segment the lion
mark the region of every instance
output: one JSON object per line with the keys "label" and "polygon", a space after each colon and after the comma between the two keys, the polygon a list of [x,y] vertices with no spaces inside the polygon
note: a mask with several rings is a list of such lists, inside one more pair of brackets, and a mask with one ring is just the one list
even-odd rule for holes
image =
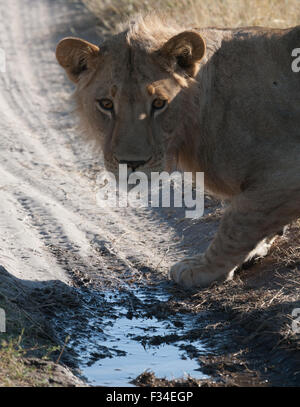
{"label": "lion", "polygon": [[56,58],[76,86],[75,97],[80,117],[87,134],[95,140],[104,153],[105,165],[108,170],[117,173],[119,164],[124,162],[132,169],[146,172],[163,171],[172,161],[183,171],[204,172],[206,191],[218,198],[229,202],[214,238],[205,253],[183,259],[170,268],[170,278],[185,288],[206,287],[215,281],[223,281],[232,277],[234,270],[246,260],[255,255],[264,256],[278,231],[298,217],[300,213],[300,75],[292,69],[292,51],[300,45],[300,26],[287,29],[252,27],[231,29],[211,28],[201,29],[178,26],[157,16],[151,15],[134,19],[119,33],[108,38],[99,46],[78,38],[63,38],[56,47]]}

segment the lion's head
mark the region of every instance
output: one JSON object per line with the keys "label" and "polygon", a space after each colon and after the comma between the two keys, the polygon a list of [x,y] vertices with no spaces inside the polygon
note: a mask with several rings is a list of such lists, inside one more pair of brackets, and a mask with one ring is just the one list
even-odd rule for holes
{"label": "lion's head", "polygon": [[205,53],[205,41],[196,31],[180,31],[164,24],[162,20],[150,16],[146,18],[139,18],[123,31],[107,40],[99,47],[81,39],[75,38],[65,38],[59,42],[56,52],[57,60],[66,71],[69,77],[77,86],[75,96],[82,126],[89,135],[100,144],[104,154],[106,168],[110,171],[116,172],[120,163],[125,163],[134,170],[148,172],[164,170],[170,158],[184,159],[185,154],[190,161],[193,154],[192,135],[187,139],[188,129],[192,129],[195,111],[192,107],[195,102],[191,88],[197,85],[194,78],[198,71],[199,63]]}

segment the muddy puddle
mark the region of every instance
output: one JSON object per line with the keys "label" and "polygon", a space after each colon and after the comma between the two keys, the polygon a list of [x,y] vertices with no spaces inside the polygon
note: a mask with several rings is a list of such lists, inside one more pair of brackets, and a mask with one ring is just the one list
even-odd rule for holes
{"label": "muddy puddle", "polygon": [[75,359],[82,374],[91,385],[114,386],[132,386],[131,381],[146,370],[154,372],[157,377],[165,378],[170,380],[190,376],[197,379],[202,379],[208,377],[201,372],[197,358],[207,352],[203,343],[197,339],[189,340],[189,331],[193,330],[197,321],[197,315],[177,314],[172,315],[164,309],[169,298],[167,294],[144,287],[133,289],[124,289],[119,292],[106,291],[101,293],[90,289],[78,290],[77,294],[80,298],[81,306],[75,310],[70,310],[67,314],[63,312],[56,316],[56,325],[62,339],[67,341],[67,351]]}

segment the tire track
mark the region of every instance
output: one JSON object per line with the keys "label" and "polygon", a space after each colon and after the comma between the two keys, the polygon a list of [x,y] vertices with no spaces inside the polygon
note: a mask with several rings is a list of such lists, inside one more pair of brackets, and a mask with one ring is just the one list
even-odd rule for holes
{"label": "tire track", "polygon": [[[146,275],[159,273],[165,279],[170,264],[186,254],[191,254],[206,246],[215,227],[215,223],[203,220],[196,222],[182,219],[183,211],[124,208],[117,209],[99,208],[96,203],[95,194],[97,186],[95,180],[97,174],[103,167],[102,157],[88,148],[75,130],[76,123],[70,112],[72,108],[69,98],[72,90],[61,69],[56,62],[54,52],[57,41],[65,35],[74,35],[97,40],[96,30],[83,22],[96,20],[80,2],[56,0],[41,0],[34,2],[27,0],[13,0],[0,6],[4,17],[0,32],[0,46],[7,51],[7,73],[0,75],[1,141],[0,161],[1,185],[5,187],[6,200],[2,200],[1,206],[9,205],[18,211],[20,219],[27,219],[16,227],[21,227],[20,233],[34,235],[34,240],[39,247],[38,257],[44,258],[43,273],[38,274],[41,279],[53,277],[53,262],[59,276],[68,273],[82,280],[92,281],[104,286],[106,280],[110,284],[142,278]],[[33,268],[24,274],[24,279],[36,279],[36,272]],[[199,238],[198,223],[202,224],[203,236]],[[19,249],[23,250],[22,241],[18,241]],[[5,224],[1,223],[1,228],[5,230]],[[6,182],[10,177],[14,182]],[[50,274],[49,263],[52,269]]]}

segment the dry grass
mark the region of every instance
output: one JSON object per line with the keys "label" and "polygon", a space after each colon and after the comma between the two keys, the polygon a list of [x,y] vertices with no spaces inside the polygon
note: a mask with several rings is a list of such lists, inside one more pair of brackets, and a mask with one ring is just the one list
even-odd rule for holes
{"label": "dry grass", "polygon": [[25,357],[28,351],[22,348],[20,344],[22,337],[8,340],[8,342],[2,341],[0,349],[0,387],[25,387],[29,386],[32,387],[49,386],[49,378],[51,375],[52,365],[47,365],[46,371],[40,372],[34,365],[30,365]]}
{"label": "dry grass", "polygon": [[[39,325],[35,323],[28,313],[22,309],[10,298],[4,295],[0,289],[0,308],[5,309],[7,320],[7,333],[0,333],[0,387],[49,386],[49,381],[52,377],[53,364],[47,362],[49,356],[52,352],[56,352],[60,349],[44,339],[40,339],[41,334]],[[45,358],[45,362],[42,368],[37,368],[34,363],[30,363],[33,356],[39,356],[42,362]],[[1,277],[0,286],[2,287],[5,283]]]}
{"label": "dry grass", "polygon": [[300,4],[299,0],[83,0],[87,6],[99,19],[104,27],[110,30],[114,30],[118,26],[118,22],[125,19],[130,15],[140,12],[159,11],[166,11],[172,15],[177,21],[191,26],[195,25],[201,27],[215,26],[226,27],[249,26],[256,25],[274,27],[288,27],[300,24]]}
{"label": "dry grass", "polygon": [[58,285],[55,289],[39,290],[37,295],[20,284],[17,279],[10,275],[4,268],[0,266],[0,308],[5,309],[6,319],[6,332],[0,332],[0,387],[39,387],[43,386],[60,387],[85,385],[79,379],[75,378],[73,374],[60,363],[62,355],[65,350],[65,346],[59,346],[53,331],[47,321],[44,311],[45,307],[57,307],[59,302],[58,298],[66,298],[60,294],[55,299],[49,296],[56,296],[59,291]]}

